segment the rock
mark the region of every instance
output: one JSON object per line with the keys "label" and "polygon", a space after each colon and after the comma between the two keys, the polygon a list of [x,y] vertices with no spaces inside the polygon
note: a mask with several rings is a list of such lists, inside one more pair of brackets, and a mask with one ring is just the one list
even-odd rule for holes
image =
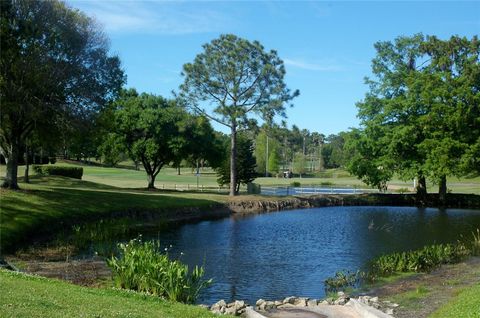
{"label": "rock", "polygon": [[373,297],[369,299],[369,302],[372,302],[377,303],[379,299],[377,298],[379,297]]}
{"label": "rock", "polygon": [[307,306],[310,307],[316,307],[318,304],[318,300],[316,299],[311,299],[307,301]]}
{"label": "rock", "polygon": [[319,305],[329,305],[329,302],[326,300],[324,300],[320,302]]}
{"label": "rock", "polygon": [[199,304],[198,306],[202,308],[207,309],[207,310],[211,308],[207,305],[203,304]]}
{"label": "rock", "polygon": [[294,304],[296,300],[296,297],[290,296],[292,297],[288,297],[283,300],[283,304]]}
{"label": "rock", "polygon": [[391,308],[387,308],[385,311],[385,313],[389,315],[393,315],[394,314],[394,310]]}
{"label": "rock", "polygon": [[399,304],[395,303],[393,303],[389,306],[395,308],[399,306]]}
{"label": "rock", "polygon": [[372,297],[368,296],[359,296],[358,299],[359,302],[366,304],[368,304],[369,300]]}
{"label": "rock", "polygon": [[265,301],[264,299],[260,299],[256,301],[256,305],[257,307],[261,305],[261,304],[266,302]]}
{"label": "rock", "polygon": [[346,304],[347,301],[346,298],[340,297],[342,298],[337,298],[339,299],[335,300],[334,304],[337,305],[342,305],[342,306]]}
{"label": "rock", "polygon": [[306,298],[300,297],[299,298],[298,297],[294,303],[295,306],[302,307],[306,307],[307,305],[307,301],[310,299]]}
{"label": "rock", "polygon": [[237,311],[235,307],[233,305],[232,307],[226,308],[225,312],[223,313],[230,315],[237,315]]}
{"label": "rock", "polygon": [[223,299],[219,301],[211,306],[210,309],[212,311],[218,310],[219,311],[222,309],[220,308],[224,308],[228,305],[227,304]]}
{"label": "rock", "polygon": [[275,302],[273,301],[266,301],[264,306],[265,310],[267,310],[271,309],[276,308]]}
{"label": "rock", "polygon": [[245,308],[246,308],[246,304],[245,301],[235,301],[234,303],[234,307],[236,311],[239,311]]}
{"label": "rock", "polygon": [[343,291],[339,291],[337,294],[337,296],[341,298],[341,297],[345,297],[345,293]]}
{"label": "rock", "polygon": [[335,301],[335,299],[330,297],[326,299],[326,300],[329,305],[333,305]]}
{"label": "rock", "polygon": [[277,305],[277,307],[282,305],[284,303],[281,301],[275,301],[274,303],[276,307]]}

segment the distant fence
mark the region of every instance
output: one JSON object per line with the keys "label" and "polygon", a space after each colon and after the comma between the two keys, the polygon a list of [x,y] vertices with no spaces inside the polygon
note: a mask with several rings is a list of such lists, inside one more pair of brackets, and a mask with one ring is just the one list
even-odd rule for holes
{"label": "distant fence", "polygon": [[[379,192],[374,189],[354,188],[349,188],[317,186],[303,186],[299,187],[287,186],[275,186],[271,187],[265,186],[260,186],[260,194],[263,195],[279,196],[298,195],[330,194],[350,194],[373,193]],[[163,190],[180,191],[197,192],[220,193],[229,193],[229,187],[227,186],[200,185],[192,184],[156,184],[156,188]],[[247,193],[247,186],[241,186],[240,191],[242,193]]]}
{"label": "distant fence", "polygon": [[[194,192],[225,193],[229,193],[229,186],[217,186],[207,185],[209,186],[198,184],[200,185],[192,184],[157,184],[156,182],[155,187],[161,190],[183,191]],[[240,190],[241,192],[246,191],[246,187],[241,186]]]}
{"label": "distant fence", "polygon": [[373,193],[378,192],[378,190],[370,189],[350,188],[328,187],[317,187],[313,186],[297,187],[288,187],[290,186],[282,187],[267,187],[261,186],[261,194],[264,195],[285,196],[292,195],[303,195],[326,194],[350,194]]}

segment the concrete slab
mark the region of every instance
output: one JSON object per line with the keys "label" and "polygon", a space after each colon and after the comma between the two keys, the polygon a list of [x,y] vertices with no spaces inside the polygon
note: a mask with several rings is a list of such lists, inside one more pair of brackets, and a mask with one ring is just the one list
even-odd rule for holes
{"label": "concrete slab", "polygon": [[346,306],[336,305],[319,305],[315,307],[297,307],[292,305],[281,308],[273,309],[266,312],[260,312],[254,311],[251,307],[246,310],[246,318],[392,318],[392,316],[386,314],[372,307],[366,305],[355,300],[351,300]]}

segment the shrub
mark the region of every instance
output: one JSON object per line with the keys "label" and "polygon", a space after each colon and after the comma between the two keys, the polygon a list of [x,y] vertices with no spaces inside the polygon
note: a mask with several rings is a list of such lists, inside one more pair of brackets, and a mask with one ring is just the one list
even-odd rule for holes
{"label": "shrub", "polygon": [[335,184],[332,182],[328,181],[324,181],[319,184],[322,186],[332,186]]}
{"label": "shrub", "polygon": [[186,265],[177,260],[170,260],[166,253],[161,253],[158,241],[143,242],[139,239],[135,239],[126,244],[119,244],[120,253],[120,257],[113,257],[107,261],[108,266],[112,269],[115,283],[117,287],[144,292],[166,298],[173,301],[178,301],[186,303],[194,303],[196,300],[201,290],[210,285],[212,281],[203,279],[204,273],[203,267],[196,266],[191,273]]}
{"label": "shrub", "polygon": [[290,184],[292,187],[300,187],[301,185],[301,183],[297,181],[295,181]]}
{"label": "shrub", "polygon": [[52,175],[63,176],[72,178],[81,179],[83,174],[83,168],[79,167],[58,166],[42,165],[34,165],[33,168],[34,172],[39,175]]}

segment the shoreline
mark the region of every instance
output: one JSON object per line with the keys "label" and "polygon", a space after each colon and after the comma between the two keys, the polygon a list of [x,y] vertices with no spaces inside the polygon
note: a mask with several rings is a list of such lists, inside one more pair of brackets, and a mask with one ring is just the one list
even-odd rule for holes
{"label": "shoreline", "polygon": [[11,255],[20,249],[28,245],[41,243],[50,240],[62,229],[97,221],[121,218],[127,218],[147,222],[161,222],[177,224],[193,223],[202,221],[219,219],[239,215],[257,214],[290,210],[340,206],[409,206],[427,208],[447,208],[480,209],[480,195],[470,194],[448,194],[444,206],[439,202],[437,194],[428,194],[422,201],[414,194],[394,194],[370,193],[366,194],[323,194],[307,196],[269,197],[253,195],[247,195],[230,198],[224,202],[213,202],[207,206],[187,207],[179,207],[152,209],[129,207],[122,210],[102,212],[95,214],[57,219],[47,231],[33,228],[21,239],[10,245],[2,246],[3,255]]}

